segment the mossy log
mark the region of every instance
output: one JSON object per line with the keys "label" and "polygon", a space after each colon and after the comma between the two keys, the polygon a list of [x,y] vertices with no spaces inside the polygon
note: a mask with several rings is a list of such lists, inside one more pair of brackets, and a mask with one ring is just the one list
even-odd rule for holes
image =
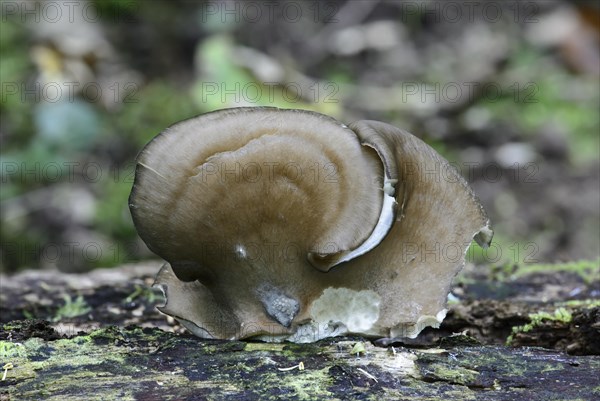
{"label": "mossy log", "polygon": [[[451,304],[451,311],[440,330],[430,330],[414,341],[382,347],[364,338],[334,338],[311,344],[275,344],[247,341],[208,341],[186,334],[175,322],[156,312],[155,305],[161,302],[160,295],[148,289],[157,266],[144,265],[112,270],[102,270],[79,276],[45,272],[29,272],[11,277],[2,276],[0,341],[0,376],[7,374],[0,382],[0,400],[63,400],[67,399],[104,400],[378,400],[600,400],[600,350],[600,305],[593,299],[599,280],[578,274],[561,276],[561,288],[570,295],[576,287],[581,299],[572,299],[555,292],[551,301],[535,302],[534,298],[548,295],[557,274],[556,269],[545,279],[539,274],[503,280],[486,274],[484,279],[476,274],[460,278],[454,292],[461,298]],[[465,293],[478,293],[477,283],[485,286],[488,299],[470,299]],[[529,299],[518,296],[499,297],[512,284]],[[512,346],[504,345],[509,336]]]}
{"label": "mossy log", "polygon": [[363,341],[357,348],[357,339],[335,339],[312,344],[275,344],[252,342],[206,341],[187,335],[178,335],[157,329],[133,327],[121,328],[111,326],[67,339],[48,341],[35,336],[23,342],[2,341],[0,360],[13,364],[2,384],[3,399],[26,400],[55,400],[74,399],[97,400],[224,400],[340,400],[353,399],[376,400],[448,400],[589,400],[600,395],[600,389],[597,374],[600,370],[600,358],[592,356],[570,356],[540,348],[470,345],[469,337],[455,336],[444,346],[421,348],[394,347],[382,348]]}

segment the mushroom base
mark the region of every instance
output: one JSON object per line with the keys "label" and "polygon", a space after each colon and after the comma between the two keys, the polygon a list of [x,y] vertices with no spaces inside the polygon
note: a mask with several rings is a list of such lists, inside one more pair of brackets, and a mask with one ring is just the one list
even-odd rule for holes
{"label": "mushroom base", "polygon": [[[216,303],[212,297],[209,289],[198,282],[185,282],[178,279],[169,264],[165,263],[158,274],[154,286],[161,289],[167,302],[158,308],[162,312],[175,318],[188,330],[198,337],[210,339],[253,339],[269,342],[278,342],[311,343],[327,338],[351,334],[360,335],[372,338],[382,338],[388,341],[403,338],[415,338],[426,327],[438,327],[445,317],[447,310],[442,308],[436,315],[421,315],[413,322],[399,323],[392,328],[379,325],[380,307],[384,301],[377,293],[371,290],[358,291],[346,288],[326,288],[320,297],[313,302],[309,309],[309,318],[286,327],[273,321],[253,322],[243,322],[234,314]],[[189,306],[192,301],[193,307],[182,308],[181,304]]]}

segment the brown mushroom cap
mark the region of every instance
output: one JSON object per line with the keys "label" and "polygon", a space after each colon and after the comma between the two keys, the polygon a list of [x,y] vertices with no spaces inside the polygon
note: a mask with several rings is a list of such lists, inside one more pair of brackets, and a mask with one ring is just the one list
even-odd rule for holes
{"label": "brown mushroom cap", "polygon": [[[474,236],[481,232],[482,244],[491,240],[486,214],[462,178],[432,149],[412,135],[382,122],[360,121],[348,127],[327,116],[307,111],[267,108],[239,108],[214,112],[175,124],[153,139],[138,156],[135,182],[130,198],[130,208],[137,231],[150,249],[168,262],[157,277],[157,283],[166,293],[167,303],[161,310],[178,318],[194,333],[208,338],[241,338],[257,336],[306,342],[346,332],[377,336],[415,336],[424,326],[439,324],[452,278],[464,264],[464,254]],[[450,260],[434,248],[460,248],[459,257]],[[446,170],[436,179],[427,172]]]}
{"label": "brown mushroom cap", "polygon": [[230,242],[234,245],[255,241],[282,241],[282,231],[293,231],[283,240],[292,241],[306,251],[327,254],[356,248],[370,235],[380,214],[383,194],[379,189],[382,176],[381,163],[374,152],[360,145],[354,132],[331,118],[319,114],[297,110],[280,110],[273,108],[237,108],[206,114],[174,125],[150,142],[138,156],[135,182],[130,201],[134,222],[140,235],[155,253],[172,263],[191,260],[210,264],[198,250],[198,245]]}

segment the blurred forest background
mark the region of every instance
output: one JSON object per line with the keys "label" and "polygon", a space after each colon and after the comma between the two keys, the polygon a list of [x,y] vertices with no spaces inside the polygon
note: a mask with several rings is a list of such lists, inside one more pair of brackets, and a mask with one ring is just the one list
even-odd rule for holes
{"label": "blurred forest background", "polygon": [[137,236],[127,207],[137,152],[160,131],[179,120],[221,108],[241,106],[268,106],[309,109],[330,115],[346,123],[360,119],[379,119],[403,128],[424,139],[459,168],[487,208],[496,234],[493,248],[484,252],[474,246],[468,260],[491,265],[597,259],[600,253],[600,7],[598,1],[402,1],[398,0],[340,1],[116,1],[2,1],[0,46],[1,100],[0,106],[1,182],[1,269],[4,273],[24,268],[53,268],[79,273],[100,266],[112,266],[154,257]]}

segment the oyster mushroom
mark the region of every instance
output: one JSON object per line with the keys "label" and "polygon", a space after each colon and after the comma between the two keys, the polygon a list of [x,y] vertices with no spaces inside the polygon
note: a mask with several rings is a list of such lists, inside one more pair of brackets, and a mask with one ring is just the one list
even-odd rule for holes
{"label": "oyster mushroom", "polygon": [[159,310],[178,319],[186,328],[200,337],[222,339],[258,338],[274,341],[308,342],[346,333],[385,338],[414,337],[426,326],[437,327],[446,314],[445,304],[452,280],[464,264],[465,254],[473,239],[486,247],[493,237],[485,211],[464,180],[438,153],[413,135],[390,125],[374,121],[359,121],[347,126],[327,116],[307,111],[257,107],[221,110],[179,122],[155,137],[138,155],[135,180],[129,202],[131,213],[139,234],[153,252],[166,260],[154,283],[165,292],[166,302]]}

